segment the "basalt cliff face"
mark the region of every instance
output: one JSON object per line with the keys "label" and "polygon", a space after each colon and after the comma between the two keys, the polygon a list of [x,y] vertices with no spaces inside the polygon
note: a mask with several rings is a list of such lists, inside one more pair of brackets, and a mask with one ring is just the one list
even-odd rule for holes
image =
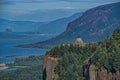
{"label": "basalt cliff face", "polygon": [[[60,45],[55,47],[52,49],[45,55],[43,69],[43,80],[120,80],[120,28],[120,14],[119,16],[120,10],[120,2],[116,3],[115,3],[98,7],[91,9],[85,12],[81,17],[70,23],[69,23],[67,28],[65,32],[55,38],[53,38],[49,40],[37,43],[38,47],[45,45],[45,46],[49,47],[52,45],[63,44],[65,45]],[[75,39],[79,37],[83,39],[83,40],[94,41],[101,40],[105,38],[109,33],[112,36],[100,42],[89,43],[85,43],[84,46],[73,44],[72,44],[75,40]],[[66,43],[70,43],[69,45]],[[113,31],[113,35],[112,33]],[[47,46],[46,44],[47,42]]]}
{"label": "basalt cliff face", "polygon": [[44,59],[43,70],[43,80],[120,80],[120,29],[116,29],[113,33],[111,37],[106,39],[105,40],[101,42],[91,43],[84,43],[78,44],[80,43],[72,44],[65,44],[59,45],[55,47],[48,52],[46,54]]}
{"label": "basalt cliff face", "polygon": [[120,80],[120,71],[117,71],[113,73],[114,72],[110,72],[106,70],[108,69],[102,68],[98,69],[96,66],[91,64],[91,65],[85,67],[84,70],[84,74],[83,74],[86,80]]}
{"label": "basalt cliff face", "polygon": [[54,70],[56,66],[58,63],[57,59],[53,57],[49,56],[51,55],[46,55],[44,59],[43,70],[43,80],[57,80],[57,74],[55,74]]}
{"label": "basalt cliff face", "polygon": [[[97,69],[99,68],[92,64],[90,65],[83,65],[83,76],[85,80],[120,80],[120,71],[113,72],[109,72],[107,69],[103,68]],[[46,55],[44,59],[43,74],[43,80],[58,80],[58,76],[54,71],[54,70],[58,63],[57,59],[53,57],[51,57],[47,55]]]}

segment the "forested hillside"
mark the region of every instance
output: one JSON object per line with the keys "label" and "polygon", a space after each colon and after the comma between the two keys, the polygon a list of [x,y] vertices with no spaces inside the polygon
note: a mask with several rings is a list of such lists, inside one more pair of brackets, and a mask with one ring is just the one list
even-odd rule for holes
{"label": "forested hillside", "polygon": [[[87,43],[81,46],[82,45],[74,45],[76,44],[67,45],[69,44],[58,46],[54,48],[45,55],[47,55],[51,57],[53,57],[57,59],[58,61],[58,63],[54,70],[55,74],[58,74],[58,79],[56,80],[93,80],[93,77],[90,75],[95,76],[95,74],[91,74],[91,65],[93,65],[96,67],[94,68],[92,66],[92,70],[94,73],[94,69],[97,71],[98,75],[101,75],[98,80],[108,80],[108,78],[111,78],[107,76],[110,76],[108,73],[110,72],[110,73],[114,74],[115,78],[112,74],[111,76],[113,79],[112,80],[120,79],[120,74],[118,77],[117,75],[120,69],[120,29],[117,29],[113,32],[112,37],[110,37],[101,42],[91,43]],[[101,72],[103,69],[104,74]],[[97,80],[98,76],[94,79]],[[47,71],[47,66],[46,69]],[[106,75],[107,77],[105,78]]]}

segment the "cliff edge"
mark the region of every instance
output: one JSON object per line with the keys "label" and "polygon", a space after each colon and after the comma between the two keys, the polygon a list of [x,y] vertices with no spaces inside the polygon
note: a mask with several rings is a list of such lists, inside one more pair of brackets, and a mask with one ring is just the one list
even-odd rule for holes
{"label": "cliff edge", "polygon": [[108,38],[101,42],[91,43],[87,43],[83,45],[85,46],[74,44],[64,44],[55,47],[48,52],[46,54],[44,59],[43,72],[43,80],[120,80],[120,29],[116,29],[113,33],[111,37]]}
{"label": "cliff edge", "polygon": [[45,55],[43,67],[43,80],[58,80],[56,79],[57,77],[54,71],[55,68],[58,63],[57,59],[53,57],[52,57],[48,54],[46,55]]}

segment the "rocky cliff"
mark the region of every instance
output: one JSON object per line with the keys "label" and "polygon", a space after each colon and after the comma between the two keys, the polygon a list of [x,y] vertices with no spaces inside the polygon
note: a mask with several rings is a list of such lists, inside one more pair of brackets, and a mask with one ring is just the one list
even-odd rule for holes
{"label": "rocky cliff", "polygon": [[[98,69],[95,65],[92,64],[90,65],[85,66],[84,64],[83,69],[84,73],[83,71],[83,76],[85,79],[86,80],[120,80],[120,71],[112,72],[107,71],[107,69],[106,69],[102,67],[103,68]],[[51,57],[47,55],[46,55],[44,60],[43,73],[43,80],[59,80],[57,79],[58,77],[58,76],[54,71],[54,70],[58,63],[57,59],[53,57]]]}
{"label": "rocky cliff", "polygon": [[[85,76],[86,80],[120,80],[120,71],[113,72],[109,72],[107,69],[102,67],[103,68],[98,69],[95,65],[91,64],[88,69],[87,71],[89,71],[85,74],[84,78]],[[85,70],[84,69],[84,71],[85,71]]]}
{"label": "rocky cliff", "polygon": [[74,44],[64,44],[55,47],[48,52],[46,54],[44,59],[43,72],[43,80],[120,80],[120,45],[119,47],[120,41],[120,29],[116,29],[113,33],[111,37],[101,42],[91,43],[87,43],[83,45],[85,46]]}
{"label": "rocky cliff", "polygon": [[57,80],[57,74],[55,74],[54,69],[56,66],[58,62],[56,58],[52,57],[51,56],[47,54],[44,59],[43,70],[43,80]]}

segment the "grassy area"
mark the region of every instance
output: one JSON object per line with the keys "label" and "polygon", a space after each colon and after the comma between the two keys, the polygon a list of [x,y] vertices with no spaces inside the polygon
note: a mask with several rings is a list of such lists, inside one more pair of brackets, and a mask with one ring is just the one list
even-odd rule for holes
{"label": "grassy area", "polygon": [[10,67],[8,68],[17,68],[14,70],[12,70],[4,72],[0,72],[0,80],[42,80],[42,68],[43,56],[29,56],[31,57],[23,58],[16,59],[14,63],[10,63],[6,65]]}

